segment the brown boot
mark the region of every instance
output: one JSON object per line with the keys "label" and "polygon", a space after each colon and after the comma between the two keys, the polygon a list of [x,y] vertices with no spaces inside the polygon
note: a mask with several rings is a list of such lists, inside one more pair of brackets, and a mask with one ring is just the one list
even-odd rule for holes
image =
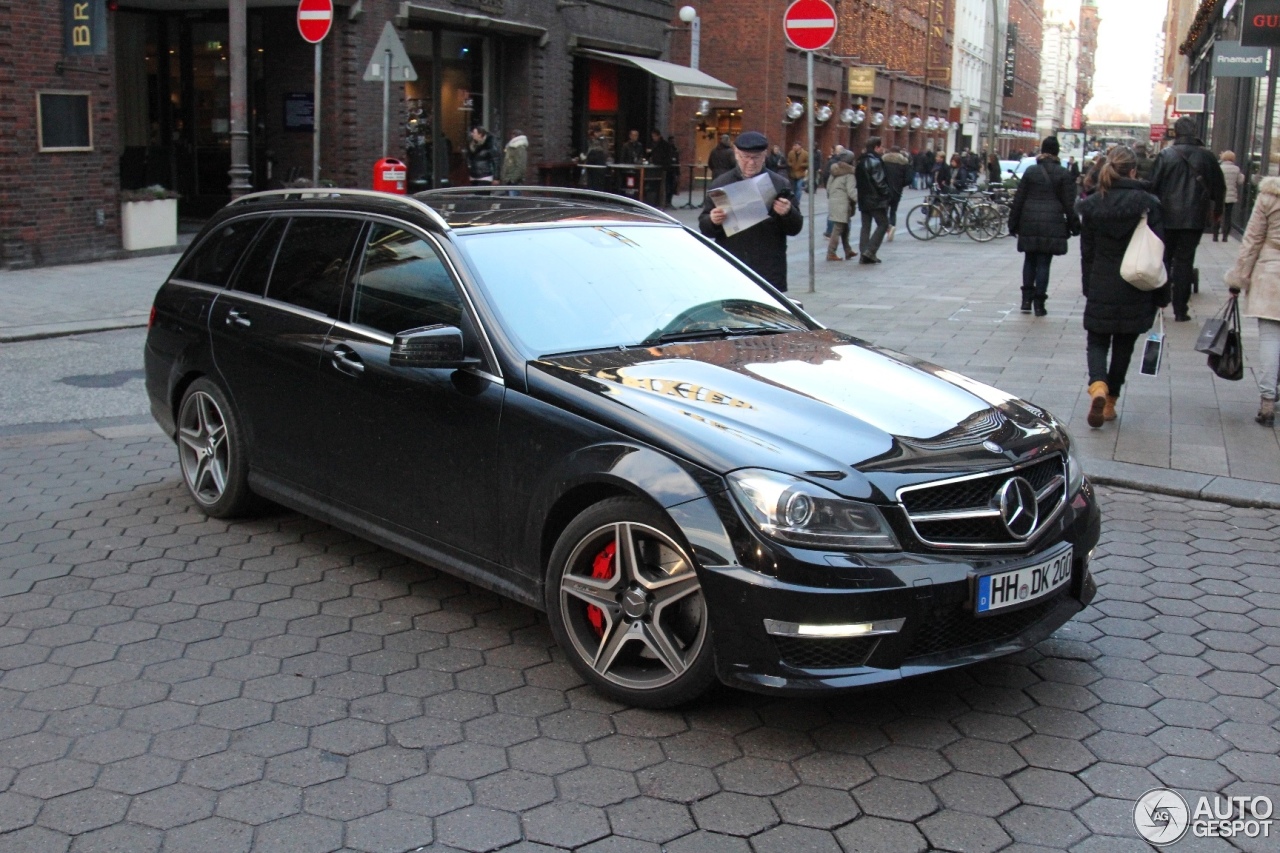
{"label": "brown boot", "polygon": [[826,261],[838,261],[842,260],[839,255],[833,252],[828,252],[826,256]]}
{"label": "brown boot", "polygon": [[1265,398],[1261,400],[1260,409],[1254,420],[1261,425],[1268,427],[1274,427],[1275,423],[1275,400],[1269,400]]}
{"label": "brown boot", "polygon": [[1089,412],[1087,416],[1088,425],[1093,428],[1100,428],[1104,422],[1103,414],[1109,389],[1105,381],[1100,380],[1092,383],[1088,386],[1088,393],[1091,399]]}
{"label": "brown boot", "polygon": [[1118,396],[1111,395],[1107,395],[1105,404],[1103,410],[1103,421],[1113,421],[1117,419],[1116,404],[1118,400]]}
{"label": "brown boot", "polygon": [[845,247],[845,260],[854,260],[858,255],[857,251],[853,250],[849,247]]}

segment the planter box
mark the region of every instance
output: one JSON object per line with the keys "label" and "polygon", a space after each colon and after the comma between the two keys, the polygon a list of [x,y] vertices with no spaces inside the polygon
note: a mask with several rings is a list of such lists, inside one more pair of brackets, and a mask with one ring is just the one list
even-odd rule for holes
{"label": "planter box", "polygon": [[126,202],[121,205],[121,233],[123,248],[130,251],[177,245],[177,198],[135,202]]}

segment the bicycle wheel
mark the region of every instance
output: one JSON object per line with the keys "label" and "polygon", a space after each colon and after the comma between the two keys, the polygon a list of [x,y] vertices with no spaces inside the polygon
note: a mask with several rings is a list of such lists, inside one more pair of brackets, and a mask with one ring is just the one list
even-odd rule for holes
{"label": "bicycle wheel", "polygon": [[987,203],[983,203],[970,206],[965,219],[965,231],[970,238],[978,242],[987,242],[998,236],[1000,230],[999,213],[995,206]]}
{"label": "bicycle wheel", "polygon": [[918,204],[907,213],[906,220],[907,229],[913,238],[924,241],[930,240],[937,236],[935,228],[938,212],[935,206],[927,204]]}

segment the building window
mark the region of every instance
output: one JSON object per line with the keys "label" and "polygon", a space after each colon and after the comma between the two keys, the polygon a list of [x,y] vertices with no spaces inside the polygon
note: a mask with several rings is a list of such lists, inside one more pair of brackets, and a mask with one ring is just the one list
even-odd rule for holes
{"label": "building window", "polygon": [[73,91],[51,91],[37,92],[37,116],[39,152],[72,152],[93,150],[90,93]]}

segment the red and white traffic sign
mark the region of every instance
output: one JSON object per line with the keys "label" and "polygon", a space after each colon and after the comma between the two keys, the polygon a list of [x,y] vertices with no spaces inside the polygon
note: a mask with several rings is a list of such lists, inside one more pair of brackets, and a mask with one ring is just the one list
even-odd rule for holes
{"label": "red and white traffic sign", "polygon": [[813,51],[826,47],[834,37],[837,23],[835,11],[827,0],[795,0],[787,9],[784,15],[784,31],[791,44],[800,50]]}
{"label": "red and white traffic sign", "polygon": [[308,43],[319,43],[328,35],[333,21],[333,5],[332,0],[300,0],[297,12],[297,23],[300,34]]}

